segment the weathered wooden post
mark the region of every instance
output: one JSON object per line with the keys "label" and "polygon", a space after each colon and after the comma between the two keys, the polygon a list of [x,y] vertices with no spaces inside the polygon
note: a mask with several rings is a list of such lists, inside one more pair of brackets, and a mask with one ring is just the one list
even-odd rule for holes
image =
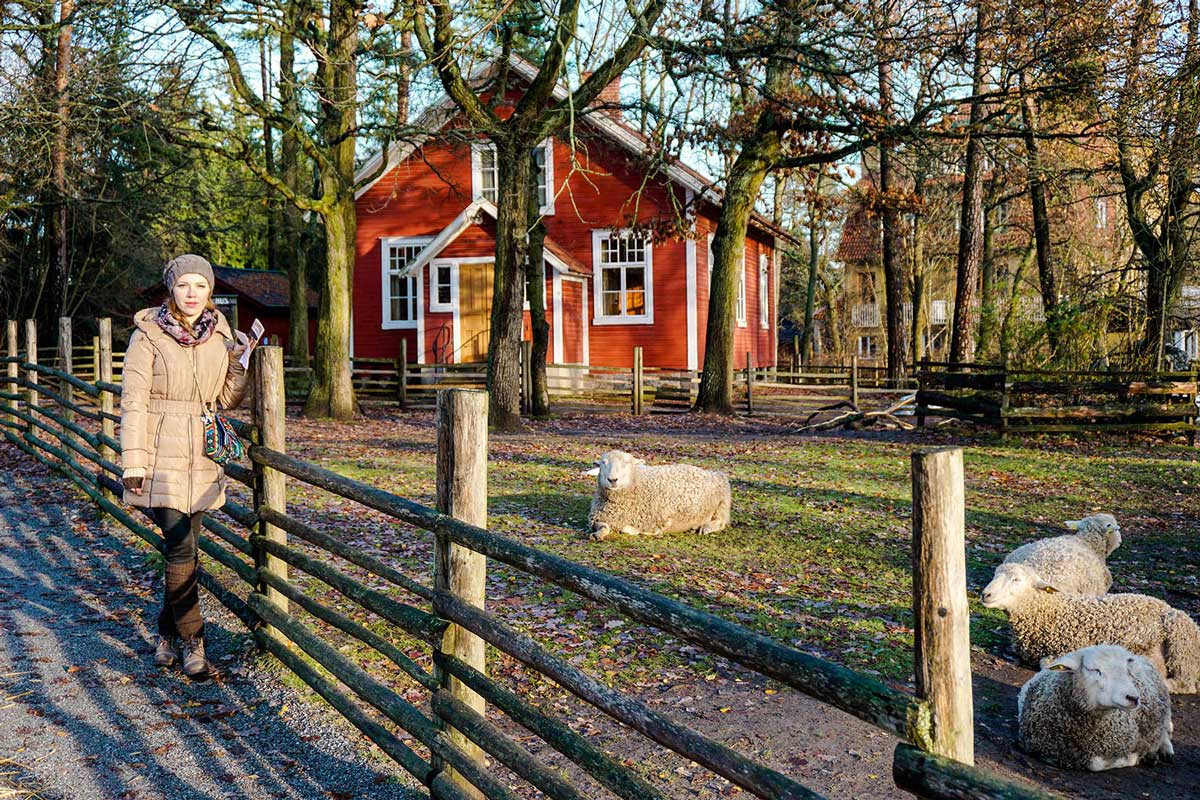
{"label": "weathered wooden post", "polygon": [[936,448],[912,453],[913,535],[912,560],[915,631],[914,668],[917,695],[929,701],[934,719],[933,752],[969,764],[974,764],[972,680],[969,633],[970,625],[966,588],[963,454],[961,448]]}
{"label": "weathered wooden post", "polygon": [[[26,361],[31,365],[38,365],[37,329],[35,320],[29,319],[25,322],[26,334]],[[30,385],[27,389],[27,400],[26,407],[32,418],[36,415],[33,409],[38,406],[38,398],[36,387],[38,380],[38,372],[33,369],[27,369],[26,374],[27,381]],[[25,422],[25,428],[27,432],[31,432],[33,427],[30,422]]]}
{"label": "weathered wooden post", "polygon": [[631,412],[635,415],[640,415],[644,413],[644,383],[643,348],[639,346],[633,349],[633,362],[631,382]]}
{"label": "weathered wooden post", "polygon": [[[19,376],[18,357],[19,359],[19,326],[17,320],[7,320],[6,333],[7,348],[6,353],[8,360],[6,373],[8,380],[5,391],[15,394],[19,394],[19,389],[17,383]],[[19,401],[10,399],[7,403],[15,410],[19,405]],[[14,414],[10,420],[16,424],[19,420]]]}
{"label": "weathered wooden post", "polygon": [[400,409],[405,409],[407,405],[407,376],[408,372],[407,349],[407,340],[402,338],[397,370],[397,399]]}
{"label": "weathered wooden post", "polygon": [[[258,444],[281,453],[285,452],[285,392],[282,347],[261,344],[251,353],[254,387],[254,395],[252,407],[253,421],[258,430],[259,438]],[[254,477],[253,502],[255,511],[265,505],[281,514],[286,514],[286,476],[281,472],[252,461]],[[270,573],[285,581],[287,580],[287,563],[256,545],[253,549],[256,570]],[[288,613],[288,600],[282,593],[260,580],[255,591],[283,612]],[[282,544],[287,544],[287,531],[260,520],[257,526],[257,536]],[[276,638],[283,639],[273,628],[267,625],[266,632]]]}
{"label": "weathered wooden post", "polygon": [[859,383],[858,360],[858,356],[856,355],[851,357],[850,388],[851,393],[850,400],[856,410],[859,406]]}
{"label": "weathered wooden post", "polygon": [[99,336],[94,336],[92,340],[92,367],[91,378],[93,382],[101,380],[99,376],[100,370]]}
{"label": "weathered wooden post", "polygon": [[752,368],[751,355],[750,351],[746,351],[746,359],[745,372],[747,388],[747,415],[753,414],[753,382],[754,376]]}
{"label": "weathered wooden post", "polygon": [[[800,370],[801,363],[800,342],[800,337],[797,335],[793,335],[792,340],[792,371],[798,373]],[[794,382],[799,383],[798,378],[793,381]]]}
{"label": "weathered wooden post", "polygon": [[[58,356],[59,368],[67,375],[73,375],[73,346],[72,321],[70,317],[60,317],[58,328]],[[69,422],[75,422],[75,413],[71,406],[75,402],[73,385],[67,378],[63,378],[60,383],[60,394],[66,402],[59,410],[63,418]],[[63,432],[69,439],[78,439],[64,426]]]}
{"label": "weathered wooden post", "polygon": [[[94,359],[96,366],[94,377],[97,382],[112,383],[113,375],[112,327],[110,318],[103,318],[98,321],[98,336],[94,339],[95,345]],[[114,413],[114,394],[101,388],[98,399],[101,415],[101,431],[104,436],[115,439],[115,425],[113,420],[105,417]],[[102,458],[115,462],[115,450],[102,442],[99,451]],[[116,495],[106,485],[101,487],[102,496],[111,501],[115,501]]]}
{"label": "weathered wooden post", "polygon": [[[487,441],[488,395],[483,390],[448,389],[437,392],[437,433],[436,490],[438,511],[481,528],[487,526]],[[435,535],[434,587],[436,591],[447,592],[467,603],[480,608],[485,606],[486,557],[451,541],[443,535]],[[484,640],[453,623],[446,629],[440,651],[454,656],[481,672],[486,672]],[[455,698],[483,715],[485,708],[484,700],[452,676],[442,673],[440,679],[443,687]],[[483,764],[483,752],[463,734],[446,725],[450,740],[473,760]],[[470,797],[483,797],[470,784],[447,767],[450,774]]]}
{"label": "weathered wooden post", "polygon": [[929,360],[926,355],[919,362],[917,374],[916,411],[917,427],[924,427],[925,423],[927,408],[922,394],[927,384],[929,368]]}

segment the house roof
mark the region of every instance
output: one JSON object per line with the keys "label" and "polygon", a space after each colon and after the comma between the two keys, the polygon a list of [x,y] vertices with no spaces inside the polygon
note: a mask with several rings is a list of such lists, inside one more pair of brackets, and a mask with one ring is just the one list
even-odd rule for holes
{"label": "house roof", "polygon": [[881,247],[882,227],[880,218],[871,214],[865,206],[860,203],[855,203],[846,218],[834,260],[846,263],[863,263],[867,262],[878,263],[881,259]]}
{"label": "house roof", "polygon": [[[651,154],[653,147],[651,140],[616,116],[605,113],[590,113],[583,116],[581,121],[638,157]],[[428,140],[429,134],[392,145],[385,151],[376,152],[356,173],[355,182],[378,170],[376,177],[355,192],[356,200],[366,192]],[[716,181],[682,162],[675,161],[665,165],[666,174],[676,183],[692,194],[719,206],[724,195],[716,186]],[[453,99],[444,94],[421,114],[414,124],[417,129],[437,132],[458,114]],[[750,216],[755,226],[799,246],[802,242],[755,211]],[[509,54],[509,65],[514,72],[528,81],[534,81],[539,71],[535,65],[515,54]],[[495,73],[499,59],[492,59],[480,65],[467,77],[470,83],[478,85]],[[553,97],[557,100],[566,99],[568,88],[561,82],[554,88]],[[380,168],[385,158],[386,164]]]}
{"label": "house roof", "polygon": [[[277,270],[267,270],[214,266],[214,278],[239,294],[267,308],[287,308],[290,304],[288,275],[284,272]],[[310,288],[306,291],[309,308],[317,307],[319,298],[317,292]]]}

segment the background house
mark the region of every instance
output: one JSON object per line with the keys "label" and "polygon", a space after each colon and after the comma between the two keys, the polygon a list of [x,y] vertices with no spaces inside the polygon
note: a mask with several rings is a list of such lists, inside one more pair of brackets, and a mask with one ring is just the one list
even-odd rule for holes
{"label": "background house", "polygon": [[[719,200],[704,177],[681,164],[668,165],[660,175],[647,177],[647,141],[613,113],[594,113],[584,117],[571,143],[557,137],[543,142],[538,151],[541,207],[546,229],[546,291],[551,363],[629,366],[635,345],[644,348],[644,365],[693,370],[703,364],[712,240]],[[364,165],[360,174],[372,174],[386,157],[386,169],[357,195],[358,230],[351,349],[356,357],[397,357],[403,345],[416,363],[459,363],[485,360],[488,348],[498,176],[495,154],[489,142],[458,129],[445,101],[435,104],[419,125],[430,125],[441,114],[441,133],[417,145],[398,145]],[[758,218],[749,229],[739,285],[734,347],[736,367],[774,365],[776,336],[777,230]],[[675,215],[686,206],[695,211],[687,235],[651,236],[648,231],[672,228]],[[515,57],[510,66],[528,80],[534,73],[527,63]]]}

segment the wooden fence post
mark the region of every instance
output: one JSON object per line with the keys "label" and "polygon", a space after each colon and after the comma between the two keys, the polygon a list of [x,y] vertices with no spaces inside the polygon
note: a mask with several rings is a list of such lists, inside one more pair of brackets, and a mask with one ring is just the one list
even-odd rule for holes
{"label": "wooden fence post", "polygon": [[[253,421],[259,432],[258,444],[281,453],[285,452],[285,391],[282,347],[260,344],[252,353],[252,367],[254,386],[254,395],[252,407]],[[252,462],[254,476],[253,505],[256,512],[264,505],[282,514],[286,513],[286,476],[277,470]],[[256,570],[270,573],[287,581],[287,563],[255,546],[253,551]],[[287,597],[260,579],[255,591],[286,614],[289,608]],[[287,531],[260,520],[257,525],[257,533],[260,537],[283,544],[287,543]],[[265,626],[267,634],[282,641],[282,637],[271,626]]]}
{"label": "wooden fence post", "polygon": [[631,382],[631,412],[635,415],[640,415],[644,413],[644,383],[643,348],[639,346],[633,349],[633,362]]}
{"label": "wooden fence post", "polygon": [[934,719],[932,752],[969,764],[974,764],[972,679],[969,642],[970,623],[966,589],[963,454],[961,448],[936,448],[912,453],[913,537],[912,551],[913,601],[915,625],[914,668],[916,695],[929,701]]}
{"label": "wooden fence post", "polygon": [[[6,335],[7,347],[6,354],[9,359],[15,359],[19,358],[19,326],[17,320],[7,320],[6,329]],[[6,391],[15,394],[19,394],[19,388],[16,382],[19,377],[18,361],[10,360],[7,364],[6,374],[9,380],[6,385]],[[18,408],[19,400],[5,401],[14,409]],[[14,414],[11,418],[12,423],[18,423],[19,419]]]}
{"label": "wooden fence post", "polygon": [[[58,368],[68,375],[73,375],[73,345],[72,322],[71,317],[60,317],[58,321]],[[67,403],[58,410],[66,421],[74,423],[75,419],[75,413],[70,404],[75,402],[73,385],[65,378],[60,381],[60,393]],[[63,432],[68,438],[74,440],[78,439],[63,425]]]}
{"label": "wooden fence post", "polygon": [[927,408],[924,402],[922,394],[928,379],[927,375],[929,370],[929,360],[927,356],[921,359],[917,368],[916,416],[917,422],[917,426],[923,428],[925,424]]}
{"label": "wooden fence post", "polygon": [[[487,526],[487,450],[488,394],[483,390],[448,389],[437,392],[437,432],[436,491],[438,511],[478,527]],[[447,592],[480,609],[485,606],[486,556],[451,542],[443,535],[435,535],[434,591]],[[457,625],[450,625],[444,635],[440,652],[454,656],[481,672],[486,672],[485,646],[483,640]],[[440,685],[455,698],[483,715],[485,708],[484,700],[457,679],[438,670]],[[448,726],[443,726],[454,744],[476,762],[483,764],[483,752],[464,735]],[[446,767],[451,776],[470,797],[483,797],[464,779]]]}
{"label": "wooden fence post", "polygon": [[408,371],[407,348],[407,339],[402,339],[397,371],[397,400],[400,409],[405,409],[407,405],[407,379]]}
{"label": "wooden fence post", "polygon": [[754,376],[751,364],[751,354],[748,350],[746,353],[746,363],[745,370],[747,389],[747,415],[753,415],[753,380]]}
{"label": "wooden fence post", "polygon": [[[113,359],[111,318],[103,318],[98,321],[98,335],[95,339],[94,362],[95,366],[94,381],[110,383],[113,381]],[[114,394],[101,388],[98,399],[101,414],[114,414]],[[115,421],[101,416],[101,434],[115,439]],[[99,451],[101,457],[115,462],[115,450],[102,442]],[[105,485],[100,487],[102,496],[111,501],[116,501],[116,494]]]}
{"label": "wooden fence post", "polygon": [[856,355],[851,357],[850,388],[851,393],[850,400],[856,410],[859,406],[859,381],[858,356]]}
{"label": "wooden fence post", "polygon": [[[800,372],[801,361],[800,346],[799,344],[800,338],[797,334],[792,337],[792,372]],[[799,382],[797,379],[793,382]]]}
{"label": "wooden fence post", "polygon": [[91,377],[93,382],[100,380],[99,374],[100,372],[99,335],[92,338],[92,370]]}
{"label": "wooden fence post", "polygon": [[[25,324],[26,332],[26,362],[35,366],[38,362],[37,329],[35,320],[27,319]],[[27,369],[26,378],[31,385],[27,390],[27,400],[26,407],[32,417],[36,415],[33,409],[39,405],[37,392],[33,385],[38,383],[38,372],[33,369]],[[33,427],[31,423],[25,422],[25,428],[27,432],[31,432]]]}

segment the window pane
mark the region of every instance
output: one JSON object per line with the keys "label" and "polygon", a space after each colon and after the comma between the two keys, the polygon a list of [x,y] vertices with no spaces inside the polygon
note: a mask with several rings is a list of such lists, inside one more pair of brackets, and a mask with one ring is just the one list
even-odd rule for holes
{"label": "window pane", "polygon": [[621,273],[620,269],[604,269],[602,272],[602,290],[605,292],[621,290]]}
{"label": "window pane", "polygon": [[536,179],[538,187],[538,199],[539,207],[543,207],[547,204],[548,193],[546,167],[546,159],[547,155],[545,146],[540,146],[534,149],[534,155],[536,175]]}
{"label": "window pane", "polygon": [[605,291],[603,295],[603,299],[602,303],[603,309],[603,314],[607,316],[617,316],[621,314],[620,301],[620,292],[609,292]]}
{"label": "window pane", "polygon": [[645,287],[645,273],[644,268],[639,267],[635,268],[626,268],[625,274],[626,276],[625,285],[628,290],[634,290],[643,291]]}
{"label": "window pane", "polygon": [[626,315],[642,315],[646,313],[645,308],[645,291],[637,290],[626,291]]}

